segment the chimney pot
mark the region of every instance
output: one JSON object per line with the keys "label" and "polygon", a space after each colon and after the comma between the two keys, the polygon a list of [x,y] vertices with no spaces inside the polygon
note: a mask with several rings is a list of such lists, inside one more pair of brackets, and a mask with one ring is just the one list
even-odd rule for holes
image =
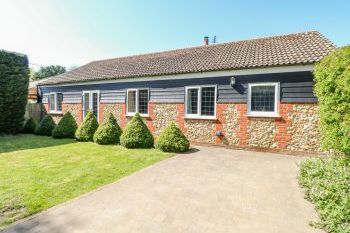
{"label": "chimney pot", "polygon": [[204,38],[204,45],[209,45],[209,38],[210,37],[206,36]]}

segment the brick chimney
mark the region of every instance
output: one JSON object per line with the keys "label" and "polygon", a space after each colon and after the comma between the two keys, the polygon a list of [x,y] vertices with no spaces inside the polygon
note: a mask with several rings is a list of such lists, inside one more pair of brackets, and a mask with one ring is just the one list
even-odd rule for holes
{"label": "brick chimney", "polygon": [[206,36],[204,38],[204,45],[209,45],[209,38],[210,37]]}

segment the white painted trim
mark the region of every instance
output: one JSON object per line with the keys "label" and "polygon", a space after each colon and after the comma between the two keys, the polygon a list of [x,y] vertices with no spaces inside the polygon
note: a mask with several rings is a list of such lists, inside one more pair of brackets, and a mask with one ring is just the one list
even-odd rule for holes
{"label": "white painted trim", "polygon": [[265,68],[245,69],[235,70],[221,71],[203,72],[183,74],[169,75],[154,76],[148,77],[128,78],[109,80],[92,81],[68,83],[47,85],[43,84],[42,85],[38,84],[40,86],[50,87],[65,86],[87,85],[98,84],[114,83],[133,82],[149,81],[164,80],[190,79],[200,78],[215,77],[223,76],[248,75],[258,74],[277,73],[297,72],[308,71],[313,71],[313,65],[294,65],[296,66],[291,66],[269,67]]}
{"label": "white painted trim", "polygon": [[[131,88],[126,90],[126,110],[125,115],[128,116],[132,116],[138,113],[142,116],[144,117],[148,117],[149,115],[149,110],[150,94],[150,89],[148,88]],[[142,90],[147,90],[148,92],[148,97],[147,110],[147,114],[142,113],[139,113],[139,91]],[[128,95],[129,91],[136,91],[136,95],[135,102],[136,100],[135,107],[136,112],[129,112],[128,109]]]}
{"label": "white painted trim", "polygon": [[[198,119],[207,119],[211,118],[212,119],[216,117],[217,98],[217,85],[198,85],[196,86],[186,86],[185,89],[185,118]],[[214,111],[214,115],[212,116],[205,116],[201,115],[201,98],[202,88],[204,88],[205,87],[214,87],[215,89]],[[198,89],[198,104],[197,102],[198,113],[196,114],[187,114],[187,109],[188,107],[187,100],[188,90],[191,89]]]}
{"label": "white painted trim", "polygon": [[83,100],[82,101],[82,107],[83,113],[82,111],[83,119],[84,121],[85,117],[85,94],[88,93],[89,95],[89,112],[92,108],[93,102],[93,94],[96,93],[97,93],[97,118],[96,116],[98,123],[99,121],[99,117],[100,101],[100,91],[98,90],[90,90],[88,91],[82,91]]}
{"label": "white painted trim", "polygon": [[[248,104],[247,102],[248,108],[247,115],[253,117],[251,116],[268,117],[276,117],[280,116],[278,114],[279,112],[278,105],[280,98],[280,83],[278,82],[268,82],[264,83],[249,83],[248,86]],[[254,86],[274,86],[275,88],[275,95],[274,112],[269,112],[255,111],[251,111],[251,87],[253,87]]]}
{"label": "white painted trim", "polygon": [[[58,94],[62,94],[62,103],[63,101],[63,93],[59,92],[50,92],[49,94],[48,92],[48,97],[49,113],[52,114],[62,114],[62,110],[60,111],[57,110],[58,105],[58,101],[57,96]],[[50,98],[51,95],[54,95],[54,110],[51,110],[51,106],[52,104]],[[62,109],[62,106],[61,107]]]}

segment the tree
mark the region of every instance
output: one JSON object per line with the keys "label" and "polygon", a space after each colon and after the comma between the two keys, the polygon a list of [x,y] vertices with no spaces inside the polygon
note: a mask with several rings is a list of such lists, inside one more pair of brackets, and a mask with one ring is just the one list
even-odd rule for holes
{"label": "tree", "polygon": [[17,133],[23,128],[25,109],[27,104],[28,92],[29,76],[28,59],[26,55],[0,50],[0,134]]}
{"label": "tree", "polygon": [[316,65],[314,73],[316,82],[315,87],[315,92],[319,100],[320,112],[320,126],[323,149],[334,149],[345,153],[346,154],[350,154],[350,46],[346,46],[338,49],[324,58],[321,62]]}
{"label": "tree", "polygon": [[161,133],[157,139],[156,148],[166,152],[184,152],[188,150],[190,145],[189,141],[186,137],[176,125],[174,122],[170,122],[166,127]]}
{"label": "tree", "polygon": [[93,137],[99,125],[95,116],[92,112],[88,112],[83,122],[78,128],[76,131],[75,136],[75,138],[79,141],[93,141]]}
{"label": "tree", "polygon": [[49,65],[51,66],[42,67],[36,72],[33,75],[32,79],[34,80],[38,80],[53,76],[64,73],[66,72],[66,68],[62,66],[58,65]]}
{"label": "tree", "polygon": [[118,144],[120,141],[120,136],[122,132],[122,131],[112,113],[109,113],[103,122],[98,128],[94,135],[94,142],[100,144]]}

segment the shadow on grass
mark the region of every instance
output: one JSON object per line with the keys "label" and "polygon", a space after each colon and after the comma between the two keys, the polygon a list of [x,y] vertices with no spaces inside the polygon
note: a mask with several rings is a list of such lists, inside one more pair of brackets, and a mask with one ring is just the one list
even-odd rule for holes
{"label": "shadow on grass", "polygon": [[73,143],[77,142],[73,139],[54,139],[51,137],[44,136],[40,136],[29,134],[20,134],[18,135],[14,135],[0,136],[0,154],[3,153],[21,150],[40,148],[49,147],[67,144]]}

